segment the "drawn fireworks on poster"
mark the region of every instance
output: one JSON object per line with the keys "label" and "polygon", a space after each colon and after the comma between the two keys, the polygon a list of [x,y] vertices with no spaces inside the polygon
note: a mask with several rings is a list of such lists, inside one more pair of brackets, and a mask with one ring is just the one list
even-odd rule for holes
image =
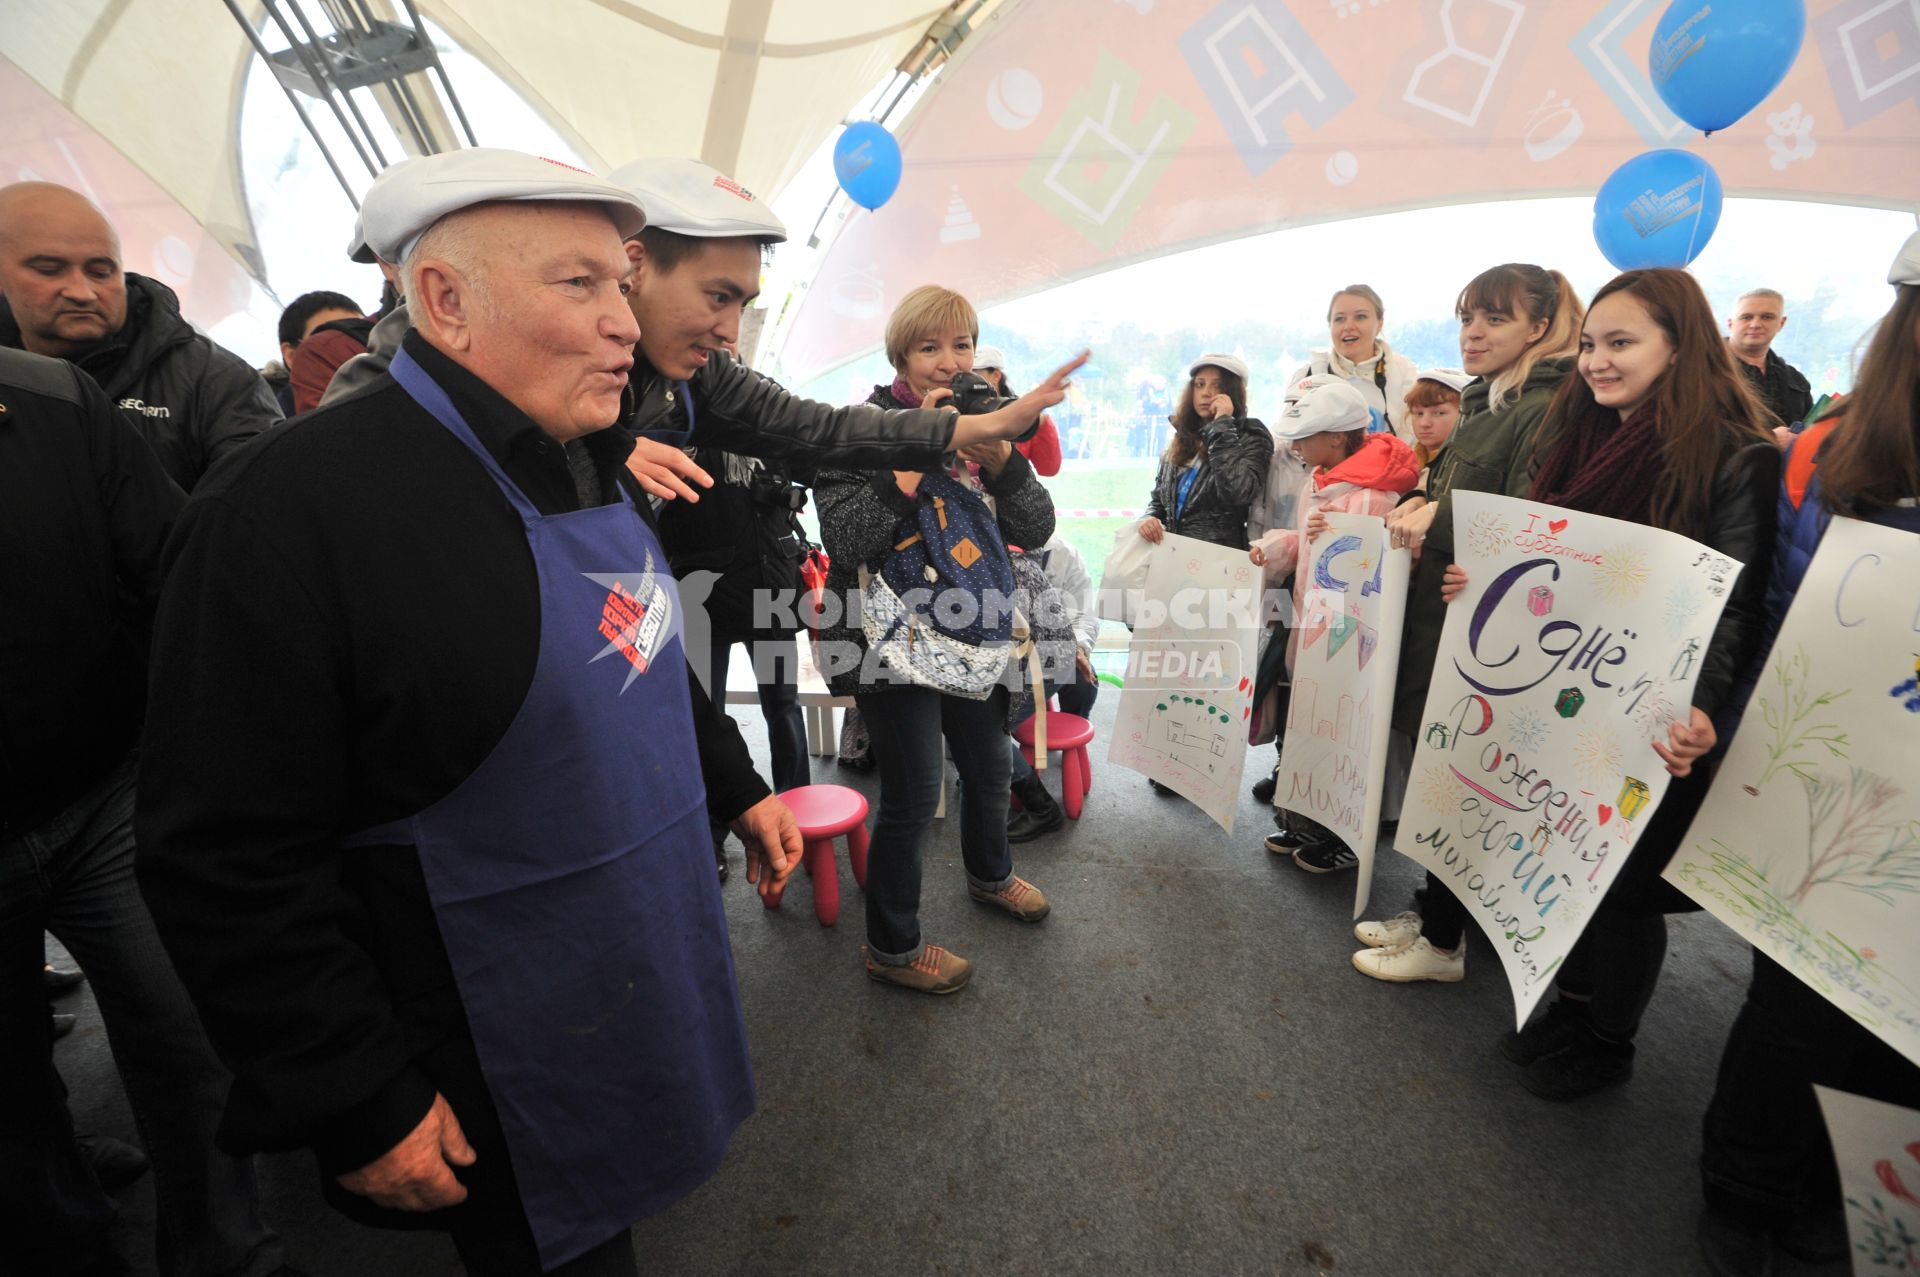
{"label": "drawn fireworks on poster", "polygon": [[1644,548],[1632,545],[1620,545],[1603,549],[1600,562],[1594,567],[1594,583],[1600,593],[1610,601],[1620,603],[1637,600],[1651,575]]}
{"label": "drawn fireworks on poster", "polygon": [[1421,768],[1419,783],[1422,798],[1429,808],[1438,811],[1446,810],[1455,806],[1458,800],[1459,788],[1443,764],[1434,763]]}
{"label": "drawn fireworks on poster", "polygon": [[1491,558],[1499,554],[1506,544],[1512,530],[1505,519],[1494,513],[1484,511],[1475,515],[1469,529],[1469,541],[1475,553],[1483,557]]}
{"label": "drawn fireworks on poster", "polygon": [[1514,744],[1530,752],[1536,752],[1544,748],[1550,736],[1550,722],[1532,708],[1522,707],[1509,714],[1506,721],[1508,735]]}
{"label": "drawn fireworks on poster", "polygon": [[1669,636],[1676,639],[1684,637],[1688,632],[1693,618],[1703,603],[1700,593],[1691,581],[1681,581],[1671,588],[1666,599],[1665,616],[1666,628]]}
{"label": "drawn fireworks on poster", "polygon": [[1603,726],[1584,731],[1579,734],[1573,752],[1577,766],[1583,775],[1597,783],[1610,783],[1621,774],[1622,749],[1611,729]]}
{"label": "drawn fireworks on poster", "polygon": [[1668,694],[1667,683],[1658,680],[1643,693],[1632,715],[1635,722],[1650,739],[1665,739],[1668,725],[1677,721],[1685,722],[1687,717]]}

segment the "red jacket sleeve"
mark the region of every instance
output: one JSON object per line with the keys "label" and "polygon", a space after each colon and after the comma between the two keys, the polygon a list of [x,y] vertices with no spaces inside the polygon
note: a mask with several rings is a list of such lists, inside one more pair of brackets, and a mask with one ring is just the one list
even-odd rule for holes
{"label": "red jacket sleeve", "polygon": [[1031,440],[1015,445],[1027,459],[1036,473],[1044,477],[1051,477],[1059,473],[1063,456],[1059,432],[1049,416],[1043,414],[1037,432]]}

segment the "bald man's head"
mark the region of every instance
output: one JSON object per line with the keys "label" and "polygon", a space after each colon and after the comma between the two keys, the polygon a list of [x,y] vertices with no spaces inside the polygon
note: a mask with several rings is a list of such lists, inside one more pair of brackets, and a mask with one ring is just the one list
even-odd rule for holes
{"label": "bald man's head", "polygon": [[0,295],[8,300],[28,351],[62,358],[79,354],[119,332],[126,322],[127,296],[118,238],[100,210],[78,193],[53,183],[26,182],[0,188]]}

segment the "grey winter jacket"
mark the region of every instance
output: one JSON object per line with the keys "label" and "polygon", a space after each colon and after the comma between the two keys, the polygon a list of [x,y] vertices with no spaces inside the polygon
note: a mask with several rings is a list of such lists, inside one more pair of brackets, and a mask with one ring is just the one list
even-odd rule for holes
{"label": "grey winter jacket", "polygon": [[1248,548],[1248,520],[1251,505],[1264,495],[1275,444],[1269,431],[1259,419],[1231,417],[1206,423],[1201,430],[1207,453],[1180,514],[1175,514],[1181,470],[1162,458],[1148,506],[1148,513],[1162,522],[1166,531],[1240,549]]}
{"label": "grey winter jacket", "polygon": [[[96,347],[68,361],[91,376],[146,440],[171,479],[188,492],[215,462],[283,419],[278,402],[258,372],[237,356],[194,329],[181,314],[176,293],[158,281],[128,271],[125,277],[128,300],[127,318],[120,331]],[[0,297],[0,345],[23,348],[22,336],[9,305]]]}
{"label": "grey winter jacket", "polygon": [[[866,677],[867,649],[860,623],[858,587],[859,569],[877,570],[894,543],[901,521],[913,517],[919,501],[900,492],[892,468],[868,471],[824,470],[817,477],[814,494],[822,541],[831,561],[825,589],[830,596],[819,635],[830,689],[841,697],[895,689],[905,684],[878,682]],[[992,498],[1003,538],[1008,545],[1039,550],[1054,533],[1055,519],[1051,497],[1019,450],[1015,448],[998,477],[980,471],[986,495]]]}
{"label": "grey winter jacket", "polygon": [[[933,410],[885,411],[865,404],[839,408],[794,396],[777,383],[718,352],[689,382],[697,443],[747,456],[786,460],[795,468],[828,462],[849,467],[883,466],[923,470],[936,468],[953,432],[954,414]],[[634,434],[667,434],[676,445],[686,443],[687,409],[676,384],[652,368],[637,348],[621,427]],[[411,325],[403,303],[380,321],[370,334],[369,351],[341,365],[322,400],[323,405],[369,384],[383,375]]]}

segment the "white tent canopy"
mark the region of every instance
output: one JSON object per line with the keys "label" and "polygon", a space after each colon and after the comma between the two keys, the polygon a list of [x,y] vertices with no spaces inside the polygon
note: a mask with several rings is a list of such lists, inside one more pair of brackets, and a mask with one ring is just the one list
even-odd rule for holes
{"label": "white tent canopy", "polygon": [[[917,48],[951,8],[937,0],[565,0],[417,0],[418,11],[503,79],[589,163],[605,171],[641,154],[701,155],[768,199],[774,196],[858,100]],[[9,62],[201,224],[212,240],[257,278],[264,274],[241,171],[238,119],[253,48],[221,0],[0,0],[0,73]],[[341,158],[351,182],[367,178],[349,151]],[[0,139],[0,160],[28,161]],[[259,23],[264,11],[251,0],[243,6]]]}

